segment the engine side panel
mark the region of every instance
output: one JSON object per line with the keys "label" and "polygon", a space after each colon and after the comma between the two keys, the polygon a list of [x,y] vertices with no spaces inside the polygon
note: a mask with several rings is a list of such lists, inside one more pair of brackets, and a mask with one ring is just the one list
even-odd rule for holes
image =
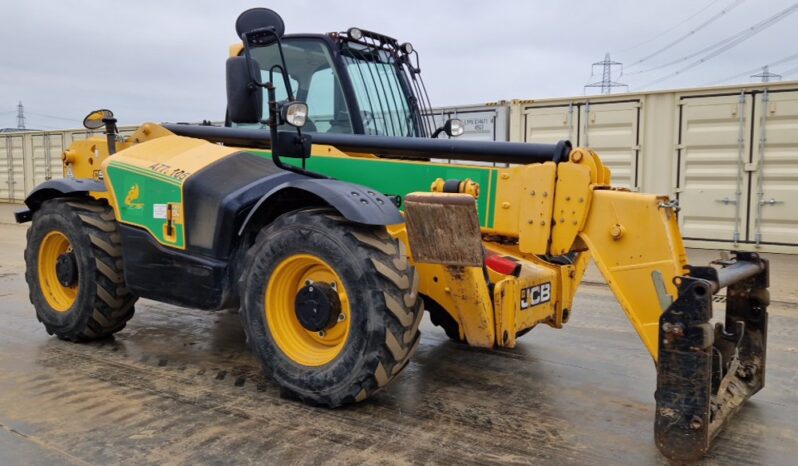
{"label": "engine side panel", "polygon": [[149,232],[159,244],[179,249],[186,249],[186,240],[183,184],[195,173],[215,162],[239,151],[239,149],[215,145],[202,140],[175,136],[165,136],[135,145],[108,158],[103,164],[104,177],[112,195],[116,218],[121,223],[141,228]]}

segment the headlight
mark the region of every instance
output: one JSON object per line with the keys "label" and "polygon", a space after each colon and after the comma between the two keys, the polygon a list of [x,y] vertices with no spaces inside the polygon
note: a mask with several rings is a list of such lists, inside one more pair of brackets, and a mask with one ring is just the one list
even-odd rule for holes
{"label": "headlight", "polygon": [[281,109],[281,117],[284,122],[292,126],[300,128],[304,126],[307,120],[308,112],[308,106],[303,102],[293,101],[295,102],[289,102],[283,105]]}
{"label": "headlight", "polygon": [[456,137],[463,134],[465,130],[464,123],[461,119],[453,118],[447,121],[449,128],[448,134],[452,137]]}
{"label": "headlight", "polygon": [[363,34],[361,30],[357,28],[353,27],[348,29],[347,34],[349,38],[359,41],[363,38]]}
{"label": "headlight", "polygon": [[404,42],[406,43],[401,44],[399,48],[404,53],[410,55],[413,51],[413,45],[408,42]]}

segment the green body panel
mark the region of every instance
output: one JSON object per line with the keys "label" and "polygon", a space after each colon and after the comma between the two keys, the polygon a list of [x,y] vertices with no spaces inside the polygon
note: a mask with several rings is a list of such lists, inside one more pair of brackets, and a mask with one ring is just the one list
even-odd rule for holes
{"label": "green body panel", "polygon": [[[306,160],[306,169],[323,174],[336,179],[366,186],[387,195],[399,195],[403,199],[410,192],[429,192],[431,185],[437,178],[462,180],[469,178],[480,185],[480,195],[477,201],[477,206],[480,225],[484,228],[492,228],[494,223],[494,209],[498,171],[494,168],[443,164],[408,162],[368,158],[353,158],[319,156],[315,155]],[[283,162],[301,167],[301,160],[285,158]],[[269,152],[259,152],[258,155],[272,157]]]}
{"label": "green body panel", "polygon": [[[125,223],[146,229],[161,243],[165,245],[184,249],[185,239],[183,221],[178,218],[182,209],[182,183],[176,179],[134,166],[114,161],[109,164],[107,170],[118,205],[120,220]],[[164,235],[164,227],[166,220],[163,216],[164,209],[166,204],[172,204],[174,209],[173,216],[175,223],[176,241],[171,241]],[[138,197],[130,202],[126,202],[129,193],[134,186],[138,186]]]}

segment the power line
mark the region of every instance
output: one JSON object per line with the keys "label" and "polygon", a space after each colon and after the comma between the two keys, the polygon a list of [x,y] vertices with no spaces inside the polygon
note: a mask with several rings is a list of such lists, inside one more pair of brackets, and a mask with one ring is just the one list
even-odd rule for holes
{"label": "power line", "polygon": [[687,18],[683,19],[675,25],[668,29],[648,39],[633,46],[620,50],[619,52],[624,52],[632,50],[638,48],[643,45],[647,44],[665,35],[682,26],[688,22],[692,19],[705,11],[715,4],[721,0],[712,0],[706,5],[702,8]]}
{"label": "power line", "polygon": [[[755,73],[761,69],[761,67],[755,67],[736,75],[728,77],[724,79],[716,81],[710,84],[713,85],[718,84],[733,80],[744,77],[750,77],[751,73]],[[772,67],[794,60],[798,57],[798,53],[796,53],[765,65],[764,66],[768,67]],[[785,75],[788,73],[783,73],[781,74]]]}
{"label": "power line", "polygon": [[748,29],[751,33],[741,36],[725,45],[720,47],[697,60],[677,70],[640,87],[645,88],[676,76],[694,67],[702,64],[721,54],[769,27],[788,16],[790,14],[798,10],[798,3]]}
{"label": "power line", "polygon": [[788,76],[793,74],[798,73],[798,67],[793,67],[795,68],[792,68],[782,72],[782,76]]}
{"label": "power line", "polygon": [[80,121],[79,119],[73,118],[69,118],[51,115],[38,113],[29,111],[28,114],[45,118],[60,120],[72,122]]}
{"label": "power line", "polygon": [[[700,55],[707,53],[712,56],[713,51],[724,51],[730,49],[729,45],[733,46],[738,44],[775,24],[794,12],[798,7],[798,2],[790,7],[760,22],[711,45],[695,52],[672,61],[643,70],[625,74],[630,75],[634,75],[646,73],[668,67],[688,60]],[[699,59],[699,63],[703,62]]]}
{"label": "power line", "polygon": [[702,23],[681,36],[653,52],[635,61],[630,66],[635,66],[661,54],[663,52],[668,50],[694,35],[696,33],[725,15],[744,2],[746,0],[734,0],[731,4]]}

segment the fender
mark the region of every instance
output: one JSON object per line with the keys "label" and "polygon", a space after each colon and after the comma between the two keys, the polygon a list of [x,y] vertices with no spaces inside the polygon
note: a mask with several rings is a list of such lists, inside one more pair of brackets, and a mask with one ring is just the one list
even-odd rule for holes
{"label": "fender", "polygon": [[239,236],[244,234],[251,220],[257,216],[262,208],[268,208],[270,199],[274,198],[281,192],[292,189],[298,190],[315,195],[327,203],[348,220],[352,222],[367,225],[384,226],[404,223],[404,219],[396,206],[391,199],[372,189],[359,185],[331,179],[320,179],[297,177],[286,181],[278,185],[262,196],[249,213],[238,232]]}
{"label": "fender", "polygon": [[15,212],[15,218],[18,223],[24,223],[31,220],[33,212],[39,209],[45,201],[55,198],[69,196],[88,196],[90,192],[106,192],[106,185],[101,181],[89,179],[63,178],[50,180],[40,184],[26,197],[25,202],[28,208]]}

